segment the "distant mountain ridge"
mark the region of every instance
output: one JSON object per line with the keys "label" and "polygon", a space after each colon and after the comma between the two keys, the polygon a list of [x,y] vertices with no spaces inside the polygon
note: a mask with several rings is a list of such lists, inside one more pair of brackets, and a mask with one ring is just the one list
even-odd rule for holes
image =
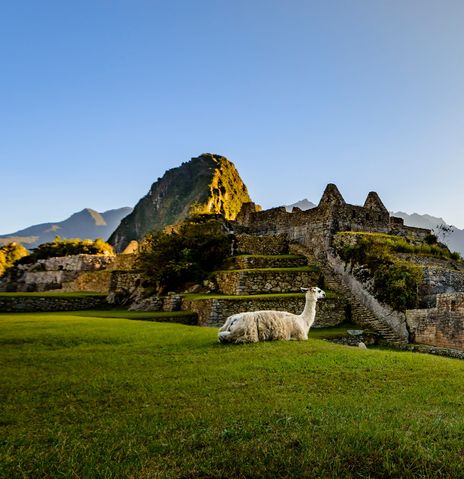
{"label": "distant mountain ridge", "polygon": [[239,212],[243,203],[252,202],[247,189],[233,163],[223,156],[209,153],[204,153],[198,157],[194,158],[178,167],[166,171],[162,178],[153,183],[147,195],[140,199],[132,213],[123,219],[118,227],[108,240],[119,253],[133,240],[140,240],[149,232],[162,230],[167,226],[178,223],[184,219],[191,213],[221,213],[226,219],[233,220]]}
{"label": "distant mountain ridge", "polygon": [[[452,225],[447,224],[442,217],[436,217],[426,214],[421,215],[416,213],[410,214],[401,211],[390,213],[394,216],[402,218],[404,221],[405,225],[430,229],[438,236],[440,241],[444,242],[450,249],[452,251],[456,251],[463,255],[464,255],[464,230],[458,228]],[[451,232],[444,237],[439,234],[438,227],[441,225],[452,228]]]}
{"label": "distant mountain ridge", "polygon": [[0,235],[0,244],[6,244],[14,241],[23,244],[26,248],[30,249],[34,248],[43,243],[52,241],[57,235],[64,239],[70,238],[91,239],[101,238],[107,240],[123,218],[132,212],[132,208],[128,207],[113,209],[100,213],[90,208],[86,208],[72,215],[63,221],[46,223],[31,226],[13,233],[9,234]]}
{"label": "distant mountain ridge", "polygon": [[309,209],[315,208],[317,205],[311,202],[307,199],[306,198],[290,205],[286,205],[285,207],[288,212],[292,212],[293,207],[296,207],[304,211],[305,211]]}

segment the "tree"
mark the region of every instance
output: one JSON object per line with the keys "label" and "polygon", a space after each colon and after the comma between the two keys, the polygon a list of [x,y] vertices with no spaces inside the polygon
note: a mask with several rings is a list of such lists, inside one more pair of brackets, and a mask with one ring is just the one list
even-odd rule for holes
{"label": "tree", "polygon": [[228,234],[224,222],[217,218],[210,215],[194,215],[168,232],[160,232],[148,235],[143,241],[138,255],[137,264],[143,275],[146,283],[154,287],[159,295],[169,290],[177,290],[189,282],[196,282],[202,280],[212,271],[222,264],[231,251],[232,235]]}
{"label": "tree", "polygon": [[453,233],[454,233],[454,227],[446,224],[447,223],[439,223],[441,224],[437,224],[433,231],[434,231],[435,235],[444,243],[445,243],[447,238]]}
{"label": "tree", "polygon": [[0,277],[4,275],[7,270],[13,266],[18,261],[22,258],[29,256],[29,251],[19,243],[13,242],[0,247]]}

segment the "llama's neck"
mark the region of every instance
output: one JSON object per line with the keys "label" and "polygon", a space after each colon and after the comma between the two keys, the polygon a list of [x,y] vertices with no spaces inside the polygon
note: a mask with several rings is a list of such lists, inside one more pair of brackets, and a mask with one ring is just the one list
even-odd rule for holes
{"label": "llama's neck", "polygon": [[314,322],[316,313],[316,307],[317,299],[307,299],[305,305],[304,309],[300,316],[304,321],[308,328],[310,328]]}

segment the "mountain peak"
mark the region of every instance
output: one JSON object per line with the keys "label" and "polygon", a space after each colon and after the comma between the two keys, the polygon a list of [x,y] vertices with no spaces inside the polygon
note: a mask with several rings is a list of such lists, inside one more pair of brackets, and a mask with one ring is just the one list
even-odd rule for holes
{"label": "mountain peak", "polygon": [[239,212],[243,203],[252,202],[247,189],[233,163],[225,157],[212,153],[204,153],[177,167],[166,171],[162,178],[153,183],[147,195],[140,200],[135,207],[133,212],[124,219],[109,240],[118,252],[123,250],[131,240],[141,240],[148,232],[160,230],[169,225],[175,224],[187,217],[189,213],[202,213],[221,214],[227,219],[233,220]]}
{"label": "mountain peak", "polygon": [[288,212],[292,211],[294,207],[298,208],[304,211],[316,207],[316,205],[308,200],[309,199],[305,198],[301,200],[289,205],[284,206]]}

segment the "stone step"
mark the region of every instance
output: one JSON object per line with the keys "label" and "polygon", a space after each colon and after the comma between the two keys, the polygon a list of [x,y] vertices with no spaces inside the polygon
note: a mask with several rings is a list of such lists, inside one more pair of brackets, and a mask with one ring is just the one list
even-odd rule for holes
{"label": "stone step", "polygon": [[300,292],[300,287],[308,287],[317,283],[319,278],[320,272],[318,268],[313,268],[305,266],[296,268],[273,268],[241,270],[233,270],[219,271],[213,274],[220,293],[228,295],[243,295],[273,293],[289,293]]}
{"label": "stone step", "polygon": [[[382,336],[386,340],[394,342],[405,342],[386,322],[379,318],[363,304],[360,301],[350,289],[346,286],[327,262],[321,261],[320,263],[321,271],[324,277],[324,281],[325,285],[339,294],[346,298],[351,307],[352,320],[356,323],[370,328]],[[314,256],[312,252],[305,247],[300,245],[293,245],[290,249],[292,253],[306,255],[308,262],[314,261]]]}
{"label": "stone step", "polygon": [[308,265],[308,261],[304,256],[298,255],[292,255],[241,255],[231,258],[228,262],[226,269],[241,270],[271,268],[286,268],[303,267]]}

